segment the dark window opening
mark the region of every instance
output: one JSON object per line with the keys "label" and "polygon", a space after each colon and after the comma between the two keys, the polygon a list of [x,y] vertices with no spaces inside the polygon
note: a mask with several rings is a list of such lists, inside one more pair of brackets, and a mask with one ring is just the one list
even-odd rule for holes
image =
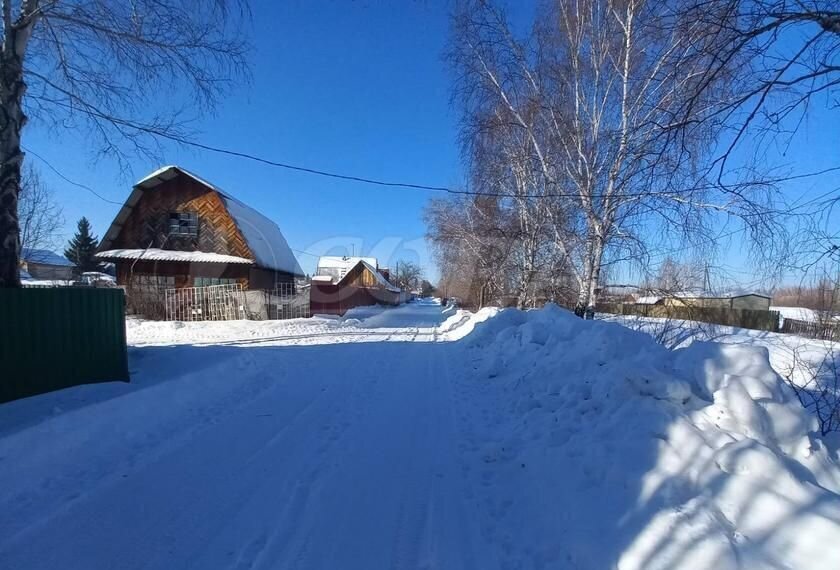
{"label": "dark window opening", "polygon": [[169,234],[176,236],[185,236],[196,237],[198,234],[198,219],[197,214],[188,212],[175,212],[169,214]]}

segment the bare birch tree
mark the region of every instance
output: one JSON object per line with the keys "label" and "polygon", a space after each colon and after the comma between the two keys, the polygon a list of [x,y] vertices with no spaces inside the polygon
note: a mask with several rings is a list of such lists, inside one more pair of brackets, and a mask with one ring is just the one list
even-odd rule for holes
{"label": "bare birch tree", "polygon": [[25,167],[23,171],[19,199],[19,216],[21,249],[53,249],[59,245],[59,235],[63,220],[61,208],[56,202],[52,193],[39,176],[38,172],[31,167]]}
{"label": "bare birch tree", "polygon": [[477,110],[498,109],[505,125],[527,143],[532,186],[550,205],[546,211],[554,220],[556,253],[566,258],[579,285],[578,306],[593,306],[598,298],[601,269],[607,264],[641,257],[664,237],[699,243],[709,242],[714,218],[733,217],[746,224],[754,237],[770,232],[768,204],[773,190],[765,185],[739,182],[725,189],[708,178],[704,169],[721,123],[684,121],[678,129],[673,119],[689,99],[698,101],[697,112],[706,112],[707,94],[726,89],[724,72],[710,81],[705,74],[709,67],[704,43],[713,41],[700,27],[667,4],[643,0],[578,0],[550,2],[530,36],[521,40],[513,33],[503,11],[487,1],[464,2],[456,13],[451,58],[458,75],[456,91],[465,107],[465,136],[472,136]]}
{"label": "bare birch tree", "polygon": [[182,0],[3,0],[3,41],[0,56],[0,287],[18,286],[19,236],[18,202],[24,153],[20,145],[23,129],[29,118],[56,128],[84,129],[92,145],[90,150],[121,159],[129,153],[155,153],[161,137],[180,141],[189,135],[188,121],[199,112],[211,109],[228,89],[246,77],[246,44],[239,28],[247,9],[237,0],[209,0],[201,3]]}
{"label": "bare birch tree", "polygon": [[[716,159],[710,164],[720,173],[725,171],[737,149],[749,146],[759,149],[776,140],[786,146],[815,106],[840,112],[840,4],[835,0],[684,0],[677,5],[684,17],[698,22],[708,40],[701,44],[707,56],[703,82],[695,97],[686,99],[671,125],[679,129],[688,122],[716,121],[727,125]],[[787,268],[807,272],[823,269],[823,262],[834,263],[840,261],[840,241],[834,221],[834,211],[840,204],[840,189],[835,188],[817,198],[791,205],[783,212],[793,218],[795,232],[791,254],[778,261]],[[718,78],[729,75],[727,93],[716,92],[713,85]],[[698,105],[698,97],[708,97],[711,90],[714,104]],[[828,154],[840,168],[840,153]],[[733,67],[739,71],[736,75],[729,72]]]}

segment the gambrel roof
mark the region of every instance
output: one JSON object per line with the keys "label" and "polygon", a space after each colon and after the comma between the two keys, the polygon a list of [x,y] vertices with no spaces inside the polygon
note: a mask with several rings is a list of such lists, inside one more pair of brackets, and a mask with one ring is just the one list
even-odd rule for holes
{"label": "gambrel roof", "polygon": [[281,231],[273,221],[214,185],[192,173],[178,166],[170,165],[157,170],[146,176],[135,184],[131,194],[118,213],[102,240],[100,251],[109,250],[119,234],[121,229],[146,190],[150,190],[181,174],[189,177],[200,184],[217,193],[241,234],[253,256],[257,266],[302,276],[304,273]]}

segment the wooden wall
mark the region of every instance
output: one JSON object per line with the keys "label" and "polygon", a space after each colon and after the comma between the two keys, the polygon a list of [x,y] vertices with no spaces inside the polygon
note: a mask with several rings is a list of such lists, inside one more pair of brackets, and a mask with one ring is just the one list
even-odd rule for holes
{"label": "wooden wall", "polygon": [[[175,280],[175,288],[194,286],[194,277],[202,277],[232,278],[247,287],[249,286],[249,275],[251,267],[243,264],[188,263],[182,262],[160,262],[140,260],[133,266],[133,275],[146,275],[173,276]],[[122,285],[128,285],[132,269],[133,261],[125,260],[116,263],[117,284]]]}
{"label": "wooden wall", "polygon": [[[244,238],[217,193],[185,175],[180,175],[153,188],[145,190],[110,247],[114,249],[144,249],[148,247],[171,250],[211,252],[253,259],[253,255]],[[239,264],[224,265],[217,264],[160,262],[140,262],[134,268],[134,274],[161,275],[172,275],[176,277],[176,287],[194,286],[193,277],[207,277],[234,278],[248,289],[272,289],[279,283],[293,282],[294,277],[288,273],[258,267]],[[182,236],[169,236],[169,215],[174,212],[192,212],[198,215],[198,237]],[[129,268],[131,261],[117,263],[118,284],[127,284]]]}
{"label": "wooden wall", "polygon": [[361,287],[353,285],[321,283],[313,281],[310,288],[310,314],[329,314],[342,315],[348,310],[355,307],[381,304],[386,305],[399,305],[402,301],[400,293],[392,292],[380,287]]}
{"label": "wooden wall", "polygon": [[[252,253],[217,193],[187,176],[180,175],[153,188],[144,190],[142,197],[134,207],[111,248],[145,248],[149,247],[185,251],[200,251],[224,254],[253,259]],[[169,215],[173,212],[193,212],[198,214],[198,237],[169,236]]]}
{"label": "wooden wall", "polygon": [[371,287],[380,287],[379,282],[369,269],[362,264],[357,264],[347,273],[342,281],[342,285],[356,287],[368,288]]}

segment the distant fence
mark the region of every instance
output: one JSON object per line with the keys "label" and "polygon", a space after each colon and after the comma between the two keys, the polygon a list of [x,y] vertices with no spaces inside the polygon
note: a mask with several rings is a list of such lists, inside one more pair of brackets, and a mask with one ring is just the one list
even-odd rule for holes
{"label": "distant fence", "polygon": [[665,318],[703,322],[742,328],[775,332],[779,330],[779,313],[775,311],[719,308],[720,307],[691,307],[656,305],[645,305],[610,303],[603,303],[596,306],[597,312],[658,318]]}
{"label": "distant fence", "polygon": [[228,284],[197,287],[188,287],[165,290],[165,308],[166,320],[187,321],[211,321],[244,319],[248,317],[244,288],[242,284]]}
{"label": "distant fence", "polygon": [[840,342],[840,324],[803,321],[799,320],[785,318],[781,330],[783,332],[816,339]]}
{"label": "distant fence", "polygon": [[8,401],[86,383],[129,380],[125,331],[125,299],[123,291],[118,289],[69,288],[40,288],[0,289],[0,321],[4,330],[0,342],[0,361],[2,368],[0,379],[0,402]]}
{"label": "distant fence", "polygon": [[308,285],[299,285],[295,283],[279,283],[274,289],[266,290],[250,290],[245,292],[248,318],[255,320],[281,320],[299,318],[308,318],[310,314],[310,290]]}

